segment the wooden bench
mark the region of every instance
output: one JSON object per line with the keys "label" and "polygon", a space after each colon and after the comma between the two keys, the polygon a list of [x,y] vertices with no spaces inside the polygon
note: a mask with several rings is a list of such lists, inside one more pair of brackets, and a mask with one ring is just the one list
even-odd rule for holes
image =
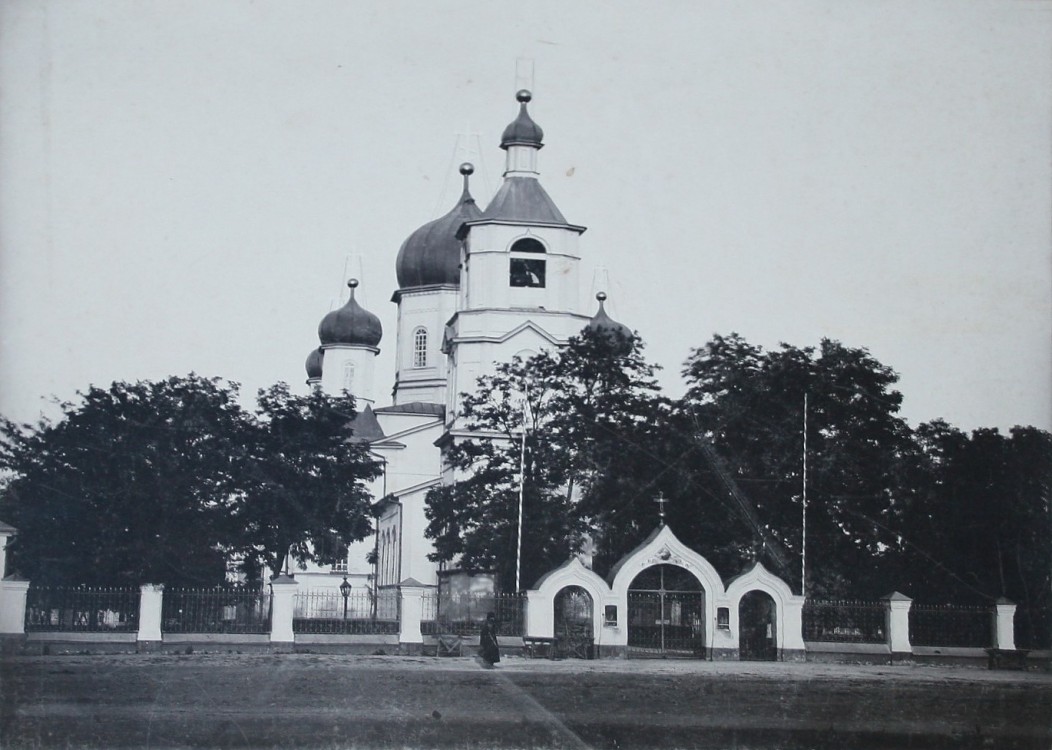
{"label": "wooden bench", "polygon": [[525,656],[532,658],[545,657],[551,659],[555,658],[555,647],[556,639],[551,637],[523,636],[523,652]]}

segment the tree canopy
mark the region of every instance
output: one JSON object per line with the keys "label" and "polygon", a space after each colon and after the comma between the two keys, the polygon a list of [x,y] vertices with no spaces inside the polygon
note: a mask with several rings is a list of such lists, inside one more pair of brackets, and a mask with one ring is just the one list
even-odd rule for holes
{"label": "tree canopy", "polygon": [[354,406],[350,398],[292,397],[283,383],[261,392],[256,416],[241,409],[235,383],[193,375],[154,382],[115,382],[108,388],[91,387],[75,401],[61,404],[61,417],[31,425],[0,421],[0,468],[6,473],[0,492],[0,517],[20,530],[11,545],[13,569],[43,584],[135,585],[147,582],[198,585],[222,582],[231,558],[239,561],[250,576],[259,576],[265,566],[276,573],[287,552],[297,559],[331,560],[368,532],[367,496],[362,483],[376,475],[378,467],[361,446],[349,442]]}
{"label": "tree canopy", "polygon": [[[642,357],[640,341],[601,331],[586,330],[562,349],[498,365],[494,375],[480,377],[475,393],[463,395],[459,415],[465,428],[477,436],[456,439],[447,449],[446,461],[456,475],[455,483],[433,489],[427,497],[428,535],[435,542],[434,560],[456,563],[466,570],[496,570],[504,588],[513,589],[516,575],[519,499],[522,492],[522,588],[532,585],[538,577],[579,551],[598,528],[606,529],[600,518],[619,502],[613,498],[617,478],[634,481],[637,473],[631,470],[642,454],[617,448],[636,442],[661,405],[651,367]],[[601,491],[610,502],[606,508],[588,500]]]}

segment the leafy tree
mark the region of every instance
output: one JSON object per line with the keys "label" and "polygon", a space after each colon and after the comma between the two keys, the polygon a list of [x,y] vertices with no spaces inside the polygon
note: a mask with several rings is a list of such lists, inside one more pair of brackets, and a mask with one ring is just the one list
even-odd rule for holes
{"label": "leafy tree", "polygon": [[258,392],[256,418],[247,427],[244,444],[244,461],[239,490],[233,504],[232,517],[239,531],[236,549],[249,573],[265,568],[278,575],[289,558],[301,563],[311,560],[329,564],[345,557],[348,543],[363,539],[371,531],[370,495],[364,483],[380,475],[380,462],[370,456],[367,445],[353,439],[354,399],[349,395],[331,396],[315,391],[305,396],[291,394],[287,385],[280,383]]}
{"label": "leafy tree", "polygon": [[90,387],[76,402],[62,403],[62,419],[29,425],[0,421],[0,466],[7,474],[0,497],[0,516],[20,529],[12,547],[13,565],[32,580],[46,584],[73,583],[114,585],[153,582],[207,584],[222,581],[225,571],[224,545],[230,532],[229,513],[238,478],[236,458],[246,423],[233,383],[192,375],[155,382],[115,382],[108,388]]}
{"label": "leafy tree", "polygon": [[1031,647],[1048,647],[1052,624],[1052,536],[1050,509],[1052,494],[1052,434],[1032,427],[1015,427],[1007,436],[994,429],[979,429],[969,435],[939,420],[921,425],[915,432],[925,462],[916,476],[917,494],[904,516],[901,532],[904,556],[911,577],[912,595],[927,602],[969,602],[988,604],[1003,596],[1019,605],[1016,618],[1019,643]]}
{"label": "leafy tree", "polygon": [[[728,514],[737,520],[717,542],[724,560],[735,554],[758,557],[798,586],[802,536],[802,490],[804,395],[808,396],[808,593],[823,595],[876,595],[888,586],[886,561],[891,558],[895,539],[889,530],[910,494],[904,480],[913,445],[909,428],[897,414],[903,396],[893,388],[898,376],[865,351],[824,338],[818,348],[783,345],[769,353],[734,334],[717,337],[691,354],[683,372],[690,388],[678,407],[679,430],[700,444],[690,488],[709,487],[708,495],[722,498]],[[727,479],[740,490],[737,497],[730,497]],[[716,459],[704,448],[709,443]]]}
{"label": "leafy tree", "polygon": [[606,533],[609,519],[631,496],[627,485],[637,486],[645,472],[636,473],[644,444],[643,435],[663,407],[653,376],[654,368],[643,360],[641,341],[612,332],[587,329],[562,349],[499,365],[494,375],[480,377],[475,394],[462,394],[461,420],[474,437],[457,439],[448,446],[445,458],[457,481],[430,491],[427,500],[427,536],[435,541],[435,561],[455,562],[468,571],[495,570],[505,588],[512,588],[516,569],[520,478],[522,497],[523,528],[521,584],[525,587],[584,547],[590,536],[600,548],[617,538]]}

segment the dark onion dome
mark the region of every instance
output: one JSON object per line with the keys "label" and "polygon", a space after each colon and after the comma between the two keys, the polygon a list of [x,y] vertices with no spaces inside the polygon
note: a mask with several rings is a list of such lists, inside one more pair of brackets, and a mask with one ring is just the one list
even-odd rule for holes
{"label": "dark onion dome", "polygon": [[469,191],[468,179],[475,169],[470,163],[463,163],[459,170],[463,177],[463,192],[457,203],[447,214],[422,226],[411,234],[401,246],[396,261],[396,272],[399,288],[403,289],[433,285],[460,285],[460,241],[456,234],[464,222],[478,218],[481,213]]}
{"label": "dark onion dome", "polygon": [[318,333],[322,345],[343,344],[376,347],[382,338],[382,327],[378,317],[361,307],[355,300],[355,289],[359,283],[357,279],[352,279],[347,282],[350,289],[350,298],[344,306],[327,314],[319,324]]}
{"label": "dark onion dome", "polygon": [[317,379],[322,377],[323,365],[323,351],[318,347],[311,351],[306,360],[305,367],[308,379],[312,380]]}
{"label": "dark onion dome", "polygon": [[520,110],[516,119],[503,130],[500,147],[505,150],[514,145],[520,145],[531,146],[539,149],[543,147],[543,130],[532,119],[527,110],[527,104],[533,99],[530,91],[524,89],[517,92],[516,98],[520,103]]}
{"label": "dark onion dome", "polygon": [[599,303],[599,307],[596,313],[585,327],[585,330],[603,333],[615,338],[622,339],[627,343],[634,337],[633,332],[626,326],[614,320],[606,313],[604,303],[608,296],[603,292],[599,292],[595,295]]}

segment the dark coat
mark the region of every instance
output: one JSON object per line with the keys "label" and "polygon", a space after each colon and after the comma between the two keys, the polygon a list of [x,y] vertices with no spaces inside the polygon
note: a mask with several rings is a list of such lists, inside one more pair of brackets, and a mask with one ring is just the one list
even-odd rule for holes
{"label": "dark coat", "polygon": [[499,662],[500,658],[499,649],[497,639],[497,630],[495,622],[487,619],[483,624],[480,633],[480,655],[483,660],[491,664]]}

